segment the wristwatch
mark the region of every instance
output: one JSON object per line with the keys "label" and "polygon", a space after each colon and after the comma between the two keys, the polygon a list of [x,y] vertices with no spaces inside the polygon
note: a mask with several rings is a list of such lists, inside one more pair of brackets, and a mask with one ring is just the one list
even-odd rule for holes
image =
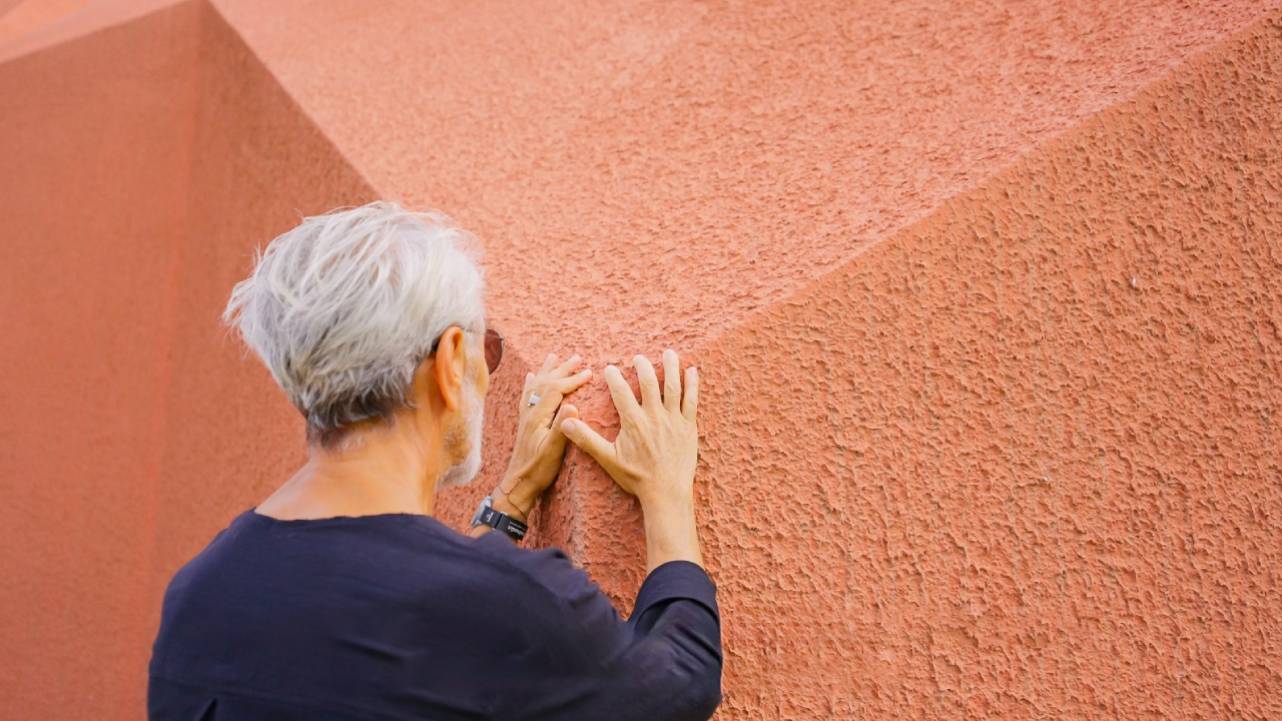
{"label": "wristwatch", "polygon": [[516,541],[521,541],[528,529],[528,525],[492,507],[492,496],[487,495],[480,503],[471,521],[471,526],[475,527],[482,524],[490,526],[505,533]]}

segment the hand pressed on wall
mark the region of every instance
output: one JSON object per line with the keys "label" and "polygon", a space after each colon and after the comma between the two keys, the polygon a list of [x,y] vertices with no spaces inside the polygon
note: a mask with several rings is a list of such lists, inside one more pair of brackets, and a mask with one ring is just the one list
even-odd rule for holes
{"label": "hand pressed on wall", "polygon": [[610,442],[581,420],[558,421],[572,441],[596,459],[621,488],[639,499],[643,506],[672,502],[691,504],[698,443],[696,416],[698,397],[698,376],[694,366],[686,367],[683,392],[677,352],[668,348],[663,354],[664,377],[662,391],[653,366],[646,356],[638,355],[633,358],[639,381],[641,396],[640,404],[617,366],[607,366],[604,375],[620,418],[620,430],[614,441]]}
{"label": "hand pressed on wall", "polygon": [[[527,373],[520,399],[518,427],[511,460],[498,489],[524,515],[528,514],[537,499],[554,480],[562,464],[566,441],[561,425],[563,420],[578,417],[578,409],[572,404],[562,402],[564,397],[584,384],[591,377],[591,368],[574,372],[581,359],[577,353],[558,365],[556,353],[550,353],[538,372]],[[527,405],[532,393],[540,398],[533,406]]]}
{"label": "hand pressed on wall", "polygon": [[623,490],[636,496],[642,508],[646,540],[647,575],[671,561],[685,561],[703,566],[695,516],[693,484],[698,452],[698,433],[695,419],[698,399],[698,378],[694,366],[686,368],[683,393],[677,353],[668,348],[663,354],[664,378],[662,392],[652,363],[641,354],[634,357],[641,393],[640,404],[618,367],[608,366],[604,374],[620,418],[620,430],[613,442],[608,441],[580,419],[559,421],[568,439],[593,457]]}

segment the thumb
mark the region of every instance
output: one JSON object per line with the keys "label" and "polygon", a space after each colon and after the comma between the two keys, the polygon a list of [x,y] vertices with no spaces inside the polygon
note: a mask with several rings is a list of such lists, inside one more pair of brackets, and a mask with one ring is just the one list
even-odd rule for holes
{"label": "thumb", "polygon": [[608,470],[612,465],[614,457],[614,445],[580,419],[575,417],[563,419],[557,422],[565,437],[591,456],[599,463]]}

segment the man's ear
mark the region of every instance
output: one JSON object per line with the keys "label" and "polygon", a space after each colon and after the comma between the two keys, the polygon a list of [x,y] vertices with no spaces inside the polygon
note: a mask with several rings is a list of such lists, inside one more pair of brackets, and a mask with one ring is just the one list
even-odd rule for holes
{"label": "man's ear", "polygon": [[446,409],[457,412],[462,406],[462,385],[464,381],[466,360],[465,335],[458,326],[450,326],[441,337],[431,372],[435,374],[434,378]]}

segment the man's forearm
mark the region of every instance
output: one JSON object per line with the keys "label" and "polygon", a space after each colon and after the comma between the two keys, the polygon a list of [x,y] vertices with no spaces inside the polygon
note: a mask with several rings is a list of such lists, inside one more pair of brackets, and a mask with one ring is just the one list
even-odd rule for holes
{"label": "man's forearm", "polygon": [[[703,567],[694,511],[694,498],[685,496],[668,497],[642,500],[647,556],[647,575],[656,568],[664,563],[675,560],[686,560]],[[537,499],[525,499],[520,483],[501,482],[491,495],[493,508],[528,525],[527,510],[531,510]],[[479,525],[466,532],[474,538],[493,530],[489,525]],[[514,503],[513,495],[523,499],[527,505],[523,508]]]}
{"label": "man's forearm", "polygon": [[675,497],[642,501],[647,554],[647,575],[663,563],[675,560],[686,560],[703,567],[694,511],[694,501],[692,497]]}

